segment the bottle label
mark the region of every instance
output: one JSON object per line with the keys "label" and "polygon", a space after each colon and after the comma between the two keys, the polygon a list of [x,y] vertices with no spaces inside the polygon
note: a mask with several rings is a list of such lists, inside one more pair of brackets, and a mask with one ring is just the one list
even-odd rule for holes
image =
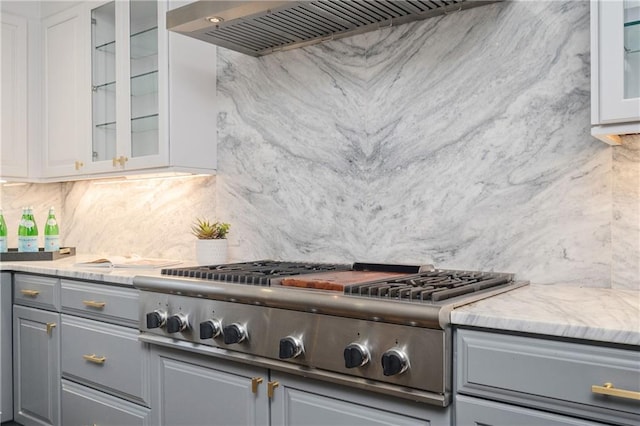
{"label": "bottle label", "polygon": [[57,224],[57,222],[55,218],[50,218],[46,220],[46,225],[51,226],[56,226]]}
{"label": "bottle label", "polygon": [[3,236],[0,236],[0,252],[2,252],[3,253],[8,251],[7,242],[7,237]]}
{"label": "bottle label", "polygon": [[59,236],[57,235],[46,235],[45,238],[45,251],[57,251],[60,249]]}
{"label": "bottle label", "polygon": [[18,236],[18,252],[38,252],[38,236]]}
{"label": "bottle label", "polygon": [[23,226],[29,229],[34,227],[34,221],[28,219],[24,219],[22,225]]}

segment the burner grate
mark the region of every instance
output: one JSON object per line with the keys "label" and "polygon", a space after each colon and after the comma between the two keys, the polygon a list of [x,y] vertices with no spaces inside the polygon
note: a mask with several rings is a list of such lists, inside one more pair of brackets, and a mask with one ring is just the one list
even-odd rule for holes
{"label": "burner grate", "polygon": [[381,281],[370,283],[355,284],[345,287],[344,294],[379,298],[431,302],[437,302],[499,286],[513,281],[514,275],[506,273],[478,272],[468,271],[436,270],[398,279]]}

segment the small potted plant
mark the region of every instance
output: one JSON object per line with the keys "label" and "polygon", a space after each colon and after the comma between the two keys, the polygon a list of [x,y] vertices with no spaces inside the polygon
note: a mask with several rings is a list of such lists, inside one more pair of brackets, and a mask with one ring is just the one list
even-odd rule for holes
{"label": "small potted plant", "polygon": [[194,223],[191,228],[192,232],[198,239],[196,242],[196,259],[199,265],[208,265],[223,264],[227,262],[227,243],[226,236],[230,228],[230,224],[221,222],[211,222],[206,219],[198,219]]}

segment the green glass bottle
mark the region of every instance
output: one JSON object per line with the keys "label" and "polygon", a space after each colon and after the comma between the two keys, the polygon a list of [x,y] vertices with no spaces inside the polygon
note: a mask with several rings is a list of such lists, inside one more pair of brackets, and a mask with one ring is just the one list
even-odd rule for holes
{"label": "green glass bottle", "polygon": [[45,251],[57,251],[60,249],[59,228],[55,215],[54,206],[49,209],[48,217],[45,225],[44,232],[45,245],[44,248]]}
{"label": "green glass bottle", "polygon": [[38,229],[33,214],[33,208],[29,207],[24,210],[23,218],[19,227],[18,238],[18,249],[22,252],[38,252]]}
{"label": "green glass bottle", "polygon": [[3,211],[0,207],[0,252],[4,253],[8,251],[7,238],[7,228],[5,220],[3,216]]}
{"label": "green glass bottle", "polygon": [[26,230],[25,223],[27,219],[27,208],[23,206],[22,210],[22,214],[21,218],[19,222],[18,231],[18,252],[25,252],[26,240]]}

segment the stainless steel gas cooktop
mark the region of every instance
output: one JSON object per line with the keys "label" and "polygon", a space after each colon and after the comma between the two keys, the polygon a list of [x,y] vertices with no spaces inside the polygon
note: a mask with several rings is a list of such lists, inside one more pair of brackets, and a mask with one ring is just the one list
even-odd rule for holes
{"label": "stainless steel gas cooktop", "polygon": [[161,277],[136,277],[133,284],[141,290],[140,305],[140,341],[227,358],[354,387],[447,407],[451,398],[452,341],[449,314],[456,307],[528,284],[509,273],[437,269],[431,265],[405,265],[364,263],[332,264],[262,260],[232,264],[164,269]]}

